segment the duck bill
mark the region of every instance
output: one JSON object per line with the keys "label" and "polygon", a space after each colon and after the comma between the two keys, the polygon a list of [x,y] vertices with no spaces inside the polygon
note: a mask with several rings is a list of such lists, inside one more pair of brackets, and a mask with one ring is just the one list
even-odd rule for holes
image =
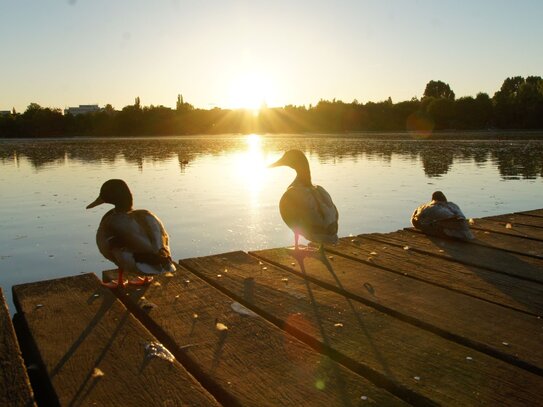
{"label": "duck bill", "polygon": [[277,161],[273,163],[268,165],[268,168],[272,168],[280,166],[284,166],[285,165],[283,161],[283,158],[282,158]]}
{"label": "duck bill", "polygon": [[95,207],[101,204],[105,203],[105,201],[100,197],[98,197],[98,198],[87,206],[86,209],[90,209]]}

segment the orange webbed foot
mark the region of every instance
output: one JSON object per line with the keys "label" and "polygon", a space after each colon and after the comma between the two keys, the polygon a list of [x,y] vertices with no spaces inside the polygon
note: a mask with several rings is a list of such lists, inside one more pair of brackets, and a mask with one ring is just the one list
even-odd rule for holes
{"label": "orange webbed foot", "polygon": [[109,282],[101,282],[102,286],[112,289],[125,288],[128,282],[127,280],[123,280],[119,281],[117,280],[113,280]]}

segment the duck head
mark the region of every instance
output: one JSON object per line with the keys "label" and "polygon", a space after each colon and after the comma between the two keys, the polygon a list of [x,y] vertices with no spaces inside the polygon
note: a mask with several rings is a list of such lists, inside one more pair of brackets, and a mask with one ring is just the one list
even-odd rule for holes
{"label": "duck head", "polygon": [[435,191],[432,195],[432,199],[433,201],[442,202],[447,202],[447,200],[443,192],[439,191]]}
{"label": "duck head", "polygon": [[104,203],[114,204],[117,210],[124,211],[128,211],[132,209],[133,200],[131,192],[127,184],[123,180],[117,179],[110,179],[103,184],[100,190],[100,193],[97,199],[87,206],[86,209],[89,209]]}
{"label": "duck head", "polygon": [[297,179],[307,184],[311,184],[311,180],[309,163],[304,153],[299,150],[294,149],[286,152],[284,154],[278,161],[269,165],[269,169],[270,168],[281,166],[287,166],[294,169],[297,173]]}

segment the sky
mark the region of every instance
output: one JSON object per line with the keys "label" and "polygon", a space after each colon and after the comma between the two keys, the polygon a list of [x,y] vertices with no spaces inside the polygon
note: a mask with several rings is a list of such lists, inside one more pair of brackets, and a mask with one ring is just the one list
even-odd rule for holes
{"label": "sky", "polygon": [[271,107],[288,105],[314,105],[321,99],[365,102],[392,99],[394,103],[422,96],[427,81],[440,80],[448,83],[458,97],[485,92],[492,96],[508,76],[543,75],[543,1],[462,0],[267,0],[152,0],[0,0],[0,110],[24,111],[32,101],[45,107],[62,108],[84,104],[111,104],[118,110],[140,97],[142,106],[161,105],[174,107],[178,94],[194,106],[201,109],[251,107],[265,103]]}

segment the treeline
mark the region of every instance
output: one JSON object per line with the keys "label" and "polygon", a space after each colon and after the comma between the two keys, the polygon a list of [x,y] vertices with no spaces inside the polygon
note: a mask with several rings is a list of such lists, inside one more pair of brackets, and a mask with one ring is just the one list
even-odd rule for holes
{"label": "treeline", "polygon": [[216,108],[207,110],[195,108],[178,96],[175,109],[162,106],[141,106],[139,96],[134,103],[117,112],[110,104],[98,112],[78,115],[62,114],[60,109],[44,108],[34,103],[30,104],[24,113],[11,112],[0,116],[0,137],[101,136],[124,136],[157,135],[243,133],[257,132],[272,133],[290,133],[313,132],[330,133],[376,131],[408,131],[420,133],[430,133],[436,130],[524,129],[543,129],[543,80],[540,76],[519,77],[506,78],[492,98],[487,94],[479,93],[475,98],[471,96],[456,98],[449,85],[441,81],[431,81],[427,84],[421,99],[393,103],[390,98],[386,101],[365,103],[321,100],[317,105],[308,107],[290,105],[280,108],[262,108],[258,114],[242,109],[232,110]]}

